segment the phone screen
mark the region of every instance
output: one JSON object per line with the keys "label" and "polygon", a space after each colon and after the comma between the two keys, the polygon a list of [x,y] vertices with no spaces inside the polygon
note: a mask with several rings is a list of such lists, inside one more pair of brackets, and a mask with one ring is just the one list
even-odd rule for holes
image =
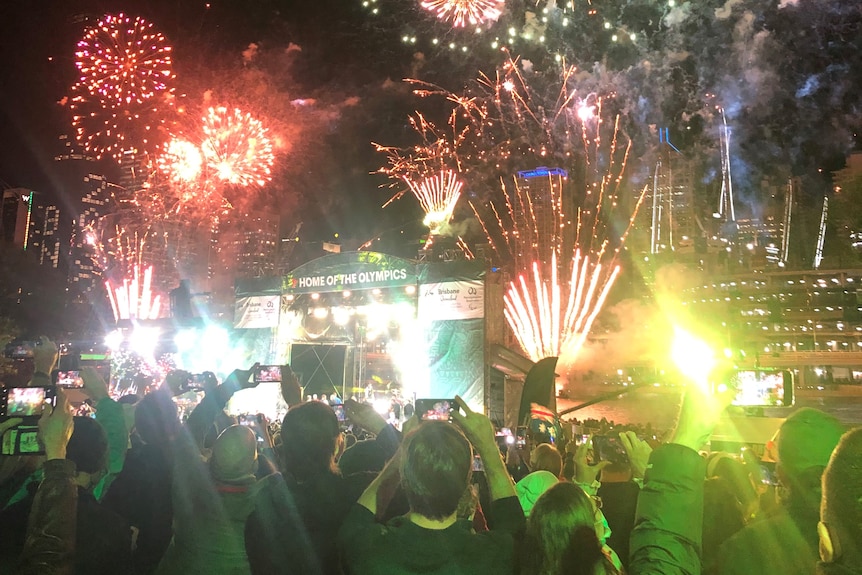
{"label": "phone screen", "polygon": [[416,411],[419,415],[421,420],[432,421],[449,421],[451,417],[451,413],[454,408],[454,402],[449,399],[416,399]]}
{"label": "phone screen", "polygon": [[478,454],[474,456],[472,467],[472,471],[477,472],[484,471],[484,466],[482,460]]}
{"label": "phone screen", "polygon": [[44,452],[38,441],[38,426],[30,426],[20,425],[5,432],[2,437],[2,443],[0,443],[0,452],[4,455],[37,455]]}
{"label": "phone screen", "polygon": [[597,461],[608,461],[614,463],[629,463],[628,455],[619,437],[614,435],[607,435],[603,436],[599,435],[592,438],[593,446],[593,451]]}
{"label": "phone screen", "polygon": [[516,446],[521,447],[526,447],[527,430],[527,426],[519,426],[516,431],[516,437],[515,442]]}
{"label": "phone screen", "polygon": [[737,391],[732,404],[740,406],[769,406],[778,407],[793,405],[792,392],[792,374],[786,371],[746,370],[739,370],[733,376],[730,382],[730,386]]}
{"label": "phone screen", "polygon": [[14,387],[7,390],[6,416],[15,417],[40,416],[43,411],[45,402],[48,397],[47,389],[43,387]]}
{"label": "phone screen", "polygon": [[56,378],[55,382],[57,386],[67,388],[75,388],[79,389],[84,387],[84,382],[80,374],[80,371],[74,370],[67,371],[56,371]]}
{"label": "phone screen", "polygon": [[267,382],[279,382],[282,380],[281,367],[280,365],[268,365],[264,366],[259,366],[254,375],[254,380],[256,383]]}

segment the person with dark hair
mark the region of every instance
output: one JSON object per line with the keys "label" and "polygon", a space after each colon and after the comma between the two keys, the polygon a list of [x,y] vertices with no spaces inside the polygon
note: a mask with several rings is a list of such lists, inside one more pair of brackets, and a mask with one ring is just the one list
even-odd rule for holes
{"label": "person with dark hair", "polygon": [[822,498],[818,528],[821,563],[817,567],[817,574],[822,575],[862,575],[862,428],[857,428],[845,434],[834,451],[823,475],[822,484]]}
{"label": "person with dark hair", "polygon": [[[67,575],[74,572],[74,559],[76,546],[78,502],[79,490],[75,482],[76,470],[75,463],[67,459],[67,446],[74,429],[74,421],[64,393],[58,390],[56,407],[47,406],[38,422],[39,438],[45,449],[44,477],[35,495],[29,515],[23,548],[14,575]],[[21,419],[13,418],[0,423],[0,437],[8,429],[22,423]]]}
{"label": "person with dark hair", "polygon": [[[475,575],[509,573],[514,569],[514,538],[524,529],[524,516],[495,440],[493,425],[485,415],[471,411],[460,397],[455,398],[458,409],[451,413],[456,426],[446,422],[424,422],[413,432],[408,434],[398,453],[362,495],[343,524],[338,537],[342,568],[347,575],[371,573],[467,573]],[[472,496],[471,484],[473,443],[483,463],[492,501],[486,514],[489,530],[478,534],[472,531],[469,520],[458,518],[459,503]],[[410,505],[410,513],[383,524],[375,520],[386,511],[388,494],[399,481]]]}
{"label": "person with dark hair", "polygon": [[717,560],[719,548],[724,542],[744,527],[745,523],[742,508],[738,500],[731,483],[722,477],[713,477],[705,480],[704,491],[702,554],[702,561],[705,571],[710,571]]}
{"label": "person with dark hair", "polygon": [[611,558],[605,554],[603,547],[596,534],[594,523],[594,504],[588,495],[578,486],[567,482],[559,482],[543,493],[536,502],[529,517],[522,551],[520,571],[523,575],[609,575],[618,573]]}
{"label": "person with dark hair", "polygon": [[[337,554],[333,552],[336,534],[350,509],[375,475],[367,473],[341,474],[336,462],[342,450],[343,440],[339,422],[332,408],[327,403],[312,401],[291,406],[284,418],[281,427],[280,459],[284,480],[269,486],[259,494],[257,506],[246,524],[246,546],[253,574],[291,573],[314,573],[339,574]],[[395,452],[400,441],[399,433],[369,407],[349,400],[345,405],[350,420],[377,435],[373,451],[385,461]]]}
{"label": "person with dark hair", "polygon": [[780,510],[773,516],[750,524],[728,540],[719,551],[717,572],[724,575],[759,573],[774,573],[808,575],[812,573],[817,560],[818,540],[817,529],[821,495],[821,477],[831,454],[846,428],[833,416],[812,408],[802,408],[790,415],[778,430],[776,476],[779,482]]}
{"label": "person with dark hair", "polygon": [[[77,504],[77,540],[72,572],[83,574],[110,574],[129,569],[132,549],[132,534],[129,524],[119,516],[97,502],[91,491],[107,470],[108,444],[104,429],[97,421],[88,417],[74,417],[74,430],[66,448],[66,459],[74,463],[76,468],[75,483],[78,489]],[[37,485],[32,483],[33,491],[25,499],[7,507],[0,515],[0,563],[9,570],[16,563],[19,555],[24,547],[27,521],[33,504]]]}
{"label": "person with dark hair", "polygon": [[171,442],[181,429],[177,408],[169,393],[160,389],[146,395],[136,406],[134,432],[138,439],[127,453],[123,468],[111,485],[102,500],[105,506],[117,513],[138,530],[137,544],[133,559],[137,573],[153,573],[171,540],[173,515],[171,494],[172,476]]}

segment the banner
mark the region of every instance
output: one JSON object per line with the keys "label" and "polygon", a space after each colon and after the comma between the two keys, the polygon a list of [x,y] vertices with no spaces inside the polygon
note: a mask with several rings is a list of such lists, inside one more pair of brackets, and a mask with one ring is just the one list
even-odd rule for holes
{"label": "banner", "polygon": [[264,328],[276,327],[278,323],[280,311],[280,304],[281,296],[277,295],[267,295],[263,296],[253,296],[237,298],[235,306],[234,323],[234,327],[243,329]]}
{"label": "banner", "polygon": [[348,252],[328,255],[309,262],[293,270],[283,278],[283,292],[293,294],[323,292],[334,292],[346,290],[362,290],[376,288],[389,288],[417,284],[415,263],[393,256],[371,252]]}
{"label": "banner", "polygon": [[480,280],[472,280],[468,281],[456,281],[424,284],[420,286],[418,309],[419,318],[423,320],[449,320],[476,319],[484,317],[484,282]]}

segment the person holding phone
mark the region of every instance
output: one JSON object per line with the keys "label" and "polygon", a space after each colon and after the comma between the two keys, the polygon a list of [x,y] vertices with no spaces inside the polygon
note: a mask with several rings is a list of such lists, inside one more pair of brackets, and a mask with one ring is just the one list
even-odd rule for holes
{"label": "person holding phone", "polygon": [[[361,496],[342,526],[338,538],[344,572],[348,575],[388,572],[397,573],[445,572],[449,569],[478,575],[512,572],[514,565],[514,537],[524,529],[525,521],[515,490],[496,443],[493,425],[485,415],[472,411],[460,397],[456,397],[451,423],[442,421],[423,422],[406,437],[399,451]],[[490,531],[474,534],[468,520],[458,520],[457,513],[462,498],[469,497],[474,447],[483,461],[492,503],[486,514]],[[386,505],[382,498],[392,482],[400,482],[410,504],[410,513],[384,524],[378,523],[375,518],[384,513]]]}

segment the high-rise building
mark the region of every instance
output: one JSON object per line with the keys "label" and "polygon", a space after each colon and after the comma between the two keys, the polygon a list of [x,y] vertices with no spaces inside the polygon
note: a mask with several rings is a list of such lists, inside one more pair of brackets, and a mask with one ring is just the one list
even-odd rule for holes
{"label": "high-rise building", "polygon": [[2,208],[0,208],[0,237],[3,241],[23,250],[34,253],[41,264],[55,268],[59,267],[62,242],[59,237],[60,209],[44,195],[34,191],[19,188],[4,190],[2,198]]}
{"label": "high-rise building", "polygon": [[232,308],[234,295],[234,283],[237,278],[262,277],[275,275],[279,262],[279,228],[280,218],[277,213],[267,212],[241,213],[237,212],[231,214],[219,223],[217,239],[214,235],[213,245],[215,249],[214,263],[211,269],[211,300],[215,309]]}
{"label": "high-rise building", "polygon": [[80,208],[73,226],[70,255],[69,281],[76,293],[87,293],[101,280],[102,272],[96,248],[98,237],[97,227],[103,219],[112,210],[112,188],[106,177],[98,174],[89,174],[83,178],[81,189]]}
{"label": "high-rise building", "polygon": [[649,253],[675,252],[681,254],[694,253],[696,240],[705,235],[698,225],[695,197],[693,170],[691,162],[681,154],[665,136],[662,140],[653,175],[652,184],[649,188],[642,209],[641,222],[645,218],[649,218]]}
{"label": "high-rise building", "polygon": [[514,233],[528,235],[512,243],[520,249],[520,253],[513,253],[515,269],[520,270],[529,269],[535,259],[549,257],[558,244],[571,245],[574,240],[574,228],[568,218],[575,212],[571,191],[568,187],[569,174],[565,169],[540,167],[532,170],[517,172],[515,180],[515,187],[506,191],[509,195],[508,202],[512,209],[512,216],[515,220]]}

